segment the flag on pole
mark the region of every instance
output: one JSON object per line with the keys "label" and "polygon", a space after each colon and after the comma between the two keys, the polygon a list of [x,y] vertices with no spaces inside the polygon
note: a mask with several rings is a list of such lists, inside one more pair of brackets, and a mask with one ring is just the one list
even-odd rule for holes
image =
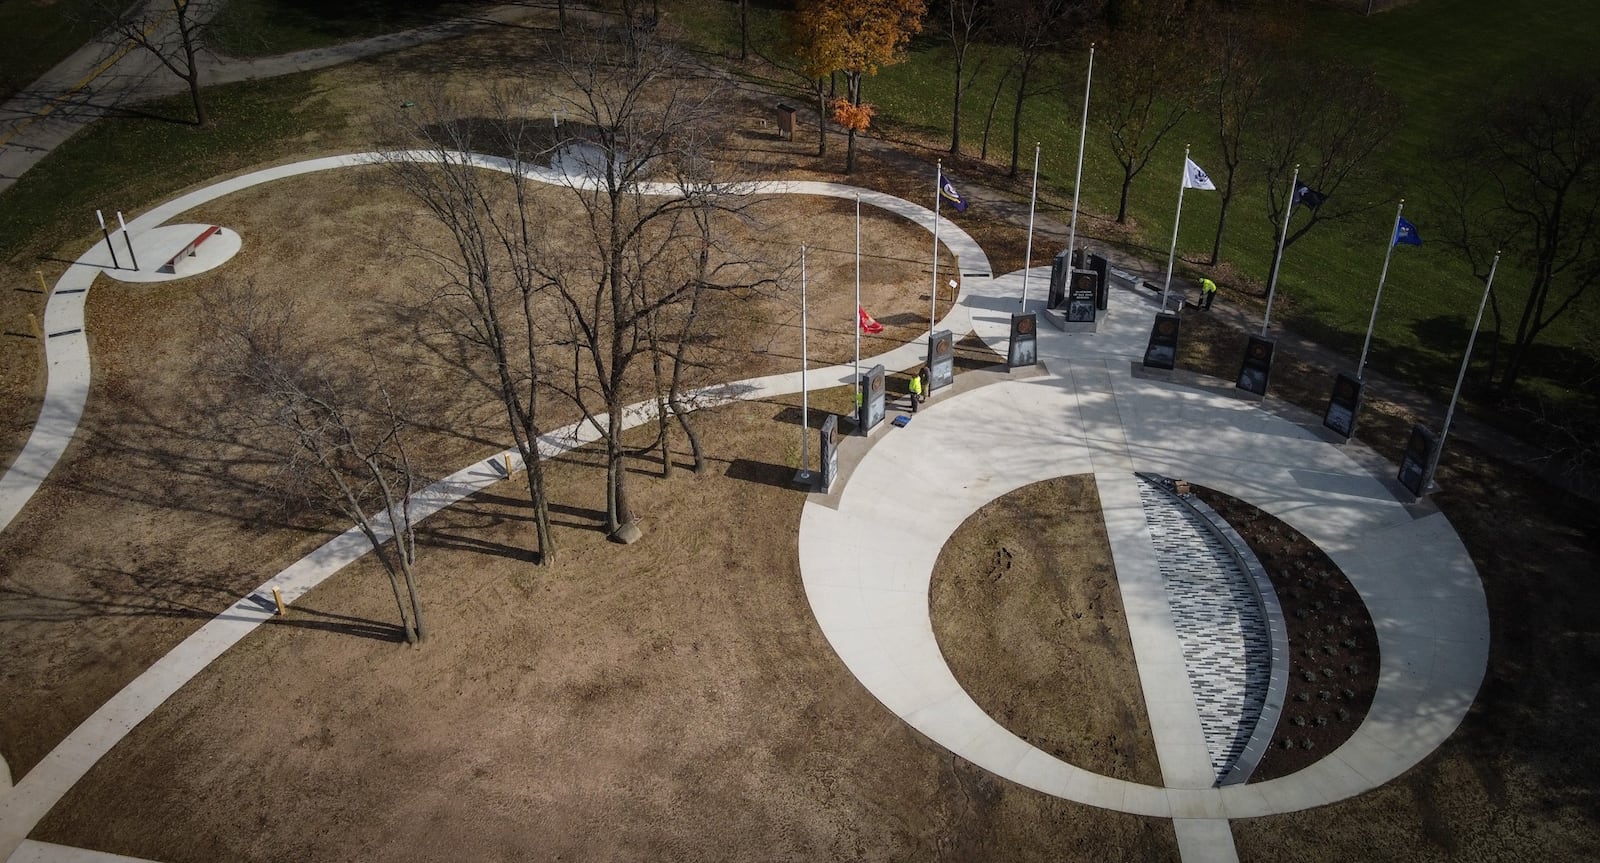
{"label": "flag on pole", "polygon": [[1293,199],[1292,205],[1303,205],[1313,210],[1319,208],[1325,201],[1327,196],[1310,188],[1307,184],[1297,181]]}
{"label": "flag on pole", "polygon": [[1392,245],[1404,245],[1422,246],[1422,241],[1413,224],[1406,219],[1402,217],[1397,220],[1397,225]]}
{"label": "flag on pole", "polygon": [[967,200],[957,192],[948,178],[941,173],[939,179],[940,196],[957,212],[964,212],[968,205]]}
{"label": "flag on pole", "polygon": [[863,307],[858,306],[858,322],[860,330],[868,334],[877,334],[882,332],[884,328],[882,324],[876,321],[870,314],[865,311]]}
{"label": "flag on pole", "polygon": [[1216,190],[1215,186],[1205,171],[1191,159],[1186,158],[1185,172],[1182,187],[1188,189]]}

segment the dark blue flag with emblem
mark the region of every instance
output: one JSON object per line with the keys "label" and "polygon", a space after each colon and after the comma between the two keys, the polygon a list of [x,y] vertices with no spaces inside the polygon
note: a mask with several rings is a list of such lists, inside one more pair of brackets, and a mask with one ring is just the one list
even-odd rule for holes
{"label": "dark blue flag with emblem", "polygon": [[1326,200],[1327,196],[1310,188],[1307,184],[1297,181],[1293,201],[1293,205],[1303,205],[1313,210],[1319,208]]}
{"label": "dark blue flag with emblem", "polygon": [[1396,246],[1403,244],[1417,246],[1422,246],[1422,241],[1413,224],[1401,216],[1398,221],[1393,242]]}
{"label": "dark blue flag with emblem", "polygon": [[946,175],[940,174],[939,181],[940,196],[957,212],[964,212],[968,205],[967,200],[957,192]]}

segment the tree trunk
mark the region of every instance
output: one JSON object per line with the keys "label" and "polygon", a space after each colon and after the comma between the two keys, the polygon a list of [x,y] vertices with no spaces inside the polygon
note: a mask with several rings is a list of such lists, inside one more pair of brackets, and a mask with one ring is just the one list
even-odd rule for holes
{"label": "tree trunk", "polygon": [[177,24],[185,56],[185,79],[189,89],[197,125],[204,126],[208,124],[208,117],[202,101],[198,69],[196,61],[194,39],[188,16],[187,0],[174,0],[173,4],[177,18]]}
{"label": "tree trunk", "polygon": [[961,110],[963,98],[963,77],[965,50],[957,50],[954,74],[955,78],[951,143],[949,151],[953,158],[959,159],[960,155]]}
{"label": "tree trunk", "polygon": [[[412,558],[414,553],[408,552],[401,555],[401,564],[403,576],[407,587],[412,611],[412,622],[415,639],[413,643],[425,641],[427,637],[427,631],[418,587],[415,578]],[[400,541],[397,536],[396,541]]]}
{"label": "tree trunk", "polygon": [[1021,67],[1018,89],[1014,107],[1012,127],[1012,141],[1008,177],[1017,178],[1019,171],[1019,162],[1021,131],[1021,124],[1027,93],[1027,85],[1031,70],[1031,60],[1025,60]]}
{"label": "tree trunk", "polygon": [[1208,265],[1215,266],[1218,262],[1223,239],[1228,211],[1234,192],[1234,171],[1229,170],[1220,198],[1220,209],[1216,231]]}
{"label": "tree trunk", "polygon": [[748,14],[748,0],[740,0],[739,7],[740,39],[740,61],[748,61],[749,37]]}
{"label": "tree trunk", "polygon": [[1121,185],[1118,212],[1116,219],[1117,224],[1123,224],[1126,220],[1128,202],[1131,186],[1135,173],[1128,167],[1124,165],[1124,179]]}
{"label": "tree trunk", "polygon": [[827,99],[823,84],[823,79],[819,77],[815,80],[816,92],[818,103],[819,118],[818,129],[819,133],[817,154],[819,158],[826,157],[826,147]]}
{"label": "tree trunk", "polygon": [[564,0],[558,0],[558,28],[560,32],[565,33],[567,19],[566,14],[567,8]]}
{"label": "tree trunk", "polygon": [[[854,122],[849,127],[846,167],[845,171],[846,175],[852,175],[856,167],[857,143],[858,131]],[[856,72],[847,74],[848,95],[852,105],[858,109],[861,103],[862,73]]]}
{"label": "tree trunk", "polygon": [[1014,67],[1008,67],[998,81],[985,118],[980,154],[980,160],[986,161],[993,121],[1004,86]]}
{"label": "tree trunk", "polygon": [[554,562],[555,548],[551,535],[548,505],[545,495],[542,458],[537,451],[539,444],[538,437],[532,437],[529,442],[529,448],[533,454],[524,453],[527,482],[533,504],[537,544],[537,561],[540,566]]}

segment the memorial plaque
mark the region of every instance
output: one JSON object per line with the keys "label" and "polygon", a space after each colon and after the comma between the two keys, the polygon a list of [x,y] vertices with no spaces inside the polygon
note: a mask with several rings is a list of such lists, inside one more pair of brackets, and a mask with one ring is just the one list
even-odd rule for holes
{"label": "memorial plaque", "polygon": [[1012,314],[1011,319],[1011,332],[1007,358],[1008,368],[1014,368],[1034,365],[1037,359],[1036,346],[1037,335],[1036,328],[1037,319],[1035,312],[1025,314]]}
{"label": "memorial plaque", "polygon": [[928,366],[929,370],[928,390],[924,396],[953,383],[953,335],[951,331],[938,331],[933,334],[929,346]]}
{"label": "memorial plaque", "polygon": [[1360,404],[1362,389],[1362,383],[1359,379],[1343,373],[1338,373],[1324,416],[1324,425],[1347,439],[1353,435]]}
{"label": "memorial plaque", "polygon": [[1433,456],[1436,440],[1434,434],[1422,424],[1415,424],[1401,460],[1397,478],[1401,485],[1418,497],[1423,495],[1427,469]]}
{"label": "memorial plaque", "polygon": [[1096,301],[1096,307],[1100,310],[1107,310],[1109,302],[1109,268],[1108,259],[1103,256],[1090,253],[1088,257],[1088,269],[1095,271],[1098,278]]}
{"label": "memorial plaque", "polygon": [[1067,253],[1064,249],[1054,257],[1052,264],[1049,294],[1046,308],[1053,309],[1059,308],[1065,301],[1070,268],[1067,264]]}
{"label": "memorial plaque", "polygon": [[1179,340],[1180,322],[1178,315],[1172,312],[1161,312],[1155,317],[1143,362],[1144,367],[1170,370],[1175,368]]}
{"label": "memorial plaque", "polygon": [[1066,321],[1074,323],[1091,323],[1095,321],[1096,313],[1097,277],[1093,270],[1075,270],[1072,275],[1068,292]]}
{"label": "memorial plaque", "polygon": [[1261,396],[1265,396],[1270,376],[1275,341],[1260,336],[1250,335],[1236,381],[1236,387]]}
{"label": "memorial plaque", "polygon": [[830,414],[824,422],[820,431],[821,491],[827,493],[838,474],[839,460],[839,447],[838,416]]}
{"label": "memorial plaque", "polygon": [[860,427],[863,433],[867,433],[884,419],[886,410],[885,369],[881,364],[872,368],[863,378],[862,383],[863,399],[861,423]]}

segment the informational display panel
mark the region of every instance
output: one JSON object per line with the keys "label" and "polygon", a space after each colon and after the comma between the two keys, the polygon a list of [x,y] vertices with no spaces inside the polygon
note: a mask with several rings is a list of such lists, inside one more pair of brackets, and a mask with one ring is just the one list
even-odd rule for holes
{"label": "informational display panel", "polygon": [[1082,269],[1073,271],[1068,291],[1066,321],[1073,323],[1093,323],[1096,317],[1096,297],[1098,292],[1097,275],[1093,270]]}
{"label": "informational display panel", "polygon": [[838,474],[839,460],[839,447],[838,416],[829,414],[820,429],[821,479],[821,489],[824,493],[829,491]]}
{"label": "informational display panel", "polygon": [[1179,340],[1180,324],[1179,316],[1172,312],[1161,312],[1156,315],[1142,365],[1148,368],[1171,370],[1175,368]]}
{"label": "informational display panel", "polygon": [[862,378],[863,396],[861,427],[864,434],[884,420],[886,409],[885,368],[881,364],[874,367]]}
{"label": "informational display panel", "polygon": [[1323,425],[1348,439],[1354,432],[1362,394],[1362,383],[1358,378],[1342,373],[1338,373],[1325,413]]}
{"label": "informational display panel", "polygon": [[951,331],[938,331],[933,334],[930,340],[928,361],[929,379],[928,394],[953,383],[953,335]]}
{"label": "informational display panel", "polygon": [[1415,424],[1401,460],[1397,478],[1401,485],[1418,497],[1422,497],[1426,471],[1433,455],[1436,444],[1435,434],[1421,424]]}
{"label": "informational display panel", "polygon": [[1047,308],[1054,309],[1061,307],[1065,301],[1067,283],[1071,268],[1068,264],[1068,254],[1066,250],[1062,250],[1053,258]]}
{"label": "informational display panel", "polygon": [[1107,258],[1101,255],[1092,253],[1087,256],[1088,264],[1088,269],[1095,271],[1098,277],[1096,304],[1097,310],[1107,310],[1109,302],[1109,266]]}
{"label": "informational display panel", "polygon": [[1015,368],[1034,365],[1037,360],[1037,320],[1035,312],[1025,314],[1012,314],[1011,319],[1011,329],[1007,360],[1008,368]]}
{"label": "informational display panel", "polygon": [[1271,370],[1275,341],[1256,335],[1250,335],[1236,380],[1236,387],[1253,393],[1259,396],[1264,396],[1268,386]]}

